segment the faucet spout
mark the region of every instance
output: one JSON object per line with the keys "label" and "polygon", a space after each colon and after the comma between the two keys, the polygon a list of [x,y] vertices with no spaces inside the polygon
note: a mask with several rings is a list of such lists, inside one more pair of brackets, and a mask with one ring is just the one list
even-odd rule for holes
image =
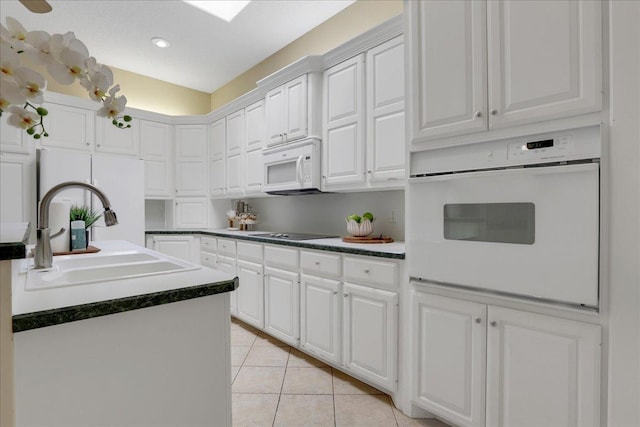
{"label": "faucet spout", "polygon": [[104,208],[104,218],[106,226],[111,226],[118,223],[116,214],[111,209],[108,197],[98,188],[94,185],[78,181],[67,181],[59,184],[51,188],[43,197],[40,203],[39,210],[38,227],[36,235],[37,240],[36,243],[34,265],[36,269],[50,268],[52,265],[52,252],[50,242],[49,217],[49,210],[51,202],[54,196],[61,191],[68,188],[82,188],[88,190],[97,196],[100,200]]}

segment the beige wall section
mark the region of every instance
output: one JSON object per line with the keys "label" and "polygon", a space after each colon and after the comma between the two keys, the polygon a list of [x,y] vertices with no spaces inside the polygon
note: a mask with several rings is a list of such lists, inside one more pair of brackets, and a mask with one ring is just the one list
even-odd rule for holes
{"label": "beige wall section", "polygon": [[256,87],[256,82],[278,70],[307,55],[321,55],[372,28],[403,12],[403,0],[358,0],[358,1],[302,36],[211,94],[211,110],[215,110]]}
{"label": "beige wall section", "polygon": [[[114,75],[114,82],[120,85],[121,89],[120,94],[124,94],[127,99],[127,106],[133,108],[171,115],[202,115],[210,112],[210,94],[123,70],[111,67]],[[61,85],[52,79],[48,79],[48,90],[60,93],[88,99],[88,93],[76,82],[71,85]]]}

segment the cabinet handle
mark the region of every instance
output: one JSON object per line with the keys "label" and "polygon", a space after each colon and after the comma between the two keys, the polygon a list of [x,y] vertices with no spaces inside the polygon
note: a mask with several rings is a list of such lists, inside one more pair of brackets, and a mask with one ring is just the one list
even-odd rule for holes
{"label": "cabinet handle", "polygon": [[343,295],[346,299],[349,295],[348,293],[344,293]]}
{"label": "cabinet handle", "polygon": [[333,291],[333,295],[337,295],[338,291]]}
{"label": "cabinet handle", "polygon": [[492,109],[491,111],[490,109],[490,114],[492,115],[496,115],[498,114],[498,110],[496,109]]}
{"label": "cabinet handle", "polygon": [[318,261],[314,261],[315,266],[316,265],[320,265],[320,262]]}
{"label": "cabinet handle", "polygon": [[480,111],[476,111],[478,112],[475,112],[474,116],[475,118],[479,118],[482,117],[482,112]]}
{"label": "cabinet handle", "polygon": [[364,271],[363,269],[364,273],[368,274],[370,271],[369,269],[364,269]]}
{"label": "cabinet handle", "polygon": [[372,174],[372,170],[367,170],[368,175],[369,174]]}
{"label": "cabinet handle", "polygon": [[475,317],[474,319],[475,323],[479,323],[478,324],[482,322],[480,321],[482,321],[480,317]]}
{"label": "cabinet handle", "polygon": [[86,142],[86,146],[89,146],[91,144],[88,142]]}
{"label": "cabinet handle", "polygon": [[497,325],[497,321],[491,321],[490,324],[491,327],[496,327]]}

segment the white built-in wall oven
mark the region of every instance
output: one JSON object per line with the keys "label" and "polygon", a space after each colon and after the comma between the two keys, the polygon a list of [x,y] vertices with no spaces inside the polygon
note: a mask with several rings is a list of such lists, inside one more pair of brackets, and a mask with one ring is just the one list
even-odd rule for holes
{"label": "white built-in wall oven", "polygon": [[408,217],[406,242],[408,270],[412,280],[433,282],[480,289],[512,295],[578,305],[597,306],[599,294],[599,162],[601,151],[600,126],[583,128],[411,153],[410,176],[407,193]]}

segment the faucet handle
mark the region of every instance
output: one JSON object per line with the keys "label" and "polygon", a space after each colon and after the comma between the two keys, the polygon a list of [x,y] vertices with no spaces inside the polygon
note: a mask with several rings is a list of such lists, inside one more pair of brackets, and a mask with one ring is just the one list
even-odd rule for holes
{"label": "faucet handle", "polygon": [[63,226],[60,230],[52,235],[50,235],[50,239],[52,239],[59,236],[63,234],[66,230]]}

